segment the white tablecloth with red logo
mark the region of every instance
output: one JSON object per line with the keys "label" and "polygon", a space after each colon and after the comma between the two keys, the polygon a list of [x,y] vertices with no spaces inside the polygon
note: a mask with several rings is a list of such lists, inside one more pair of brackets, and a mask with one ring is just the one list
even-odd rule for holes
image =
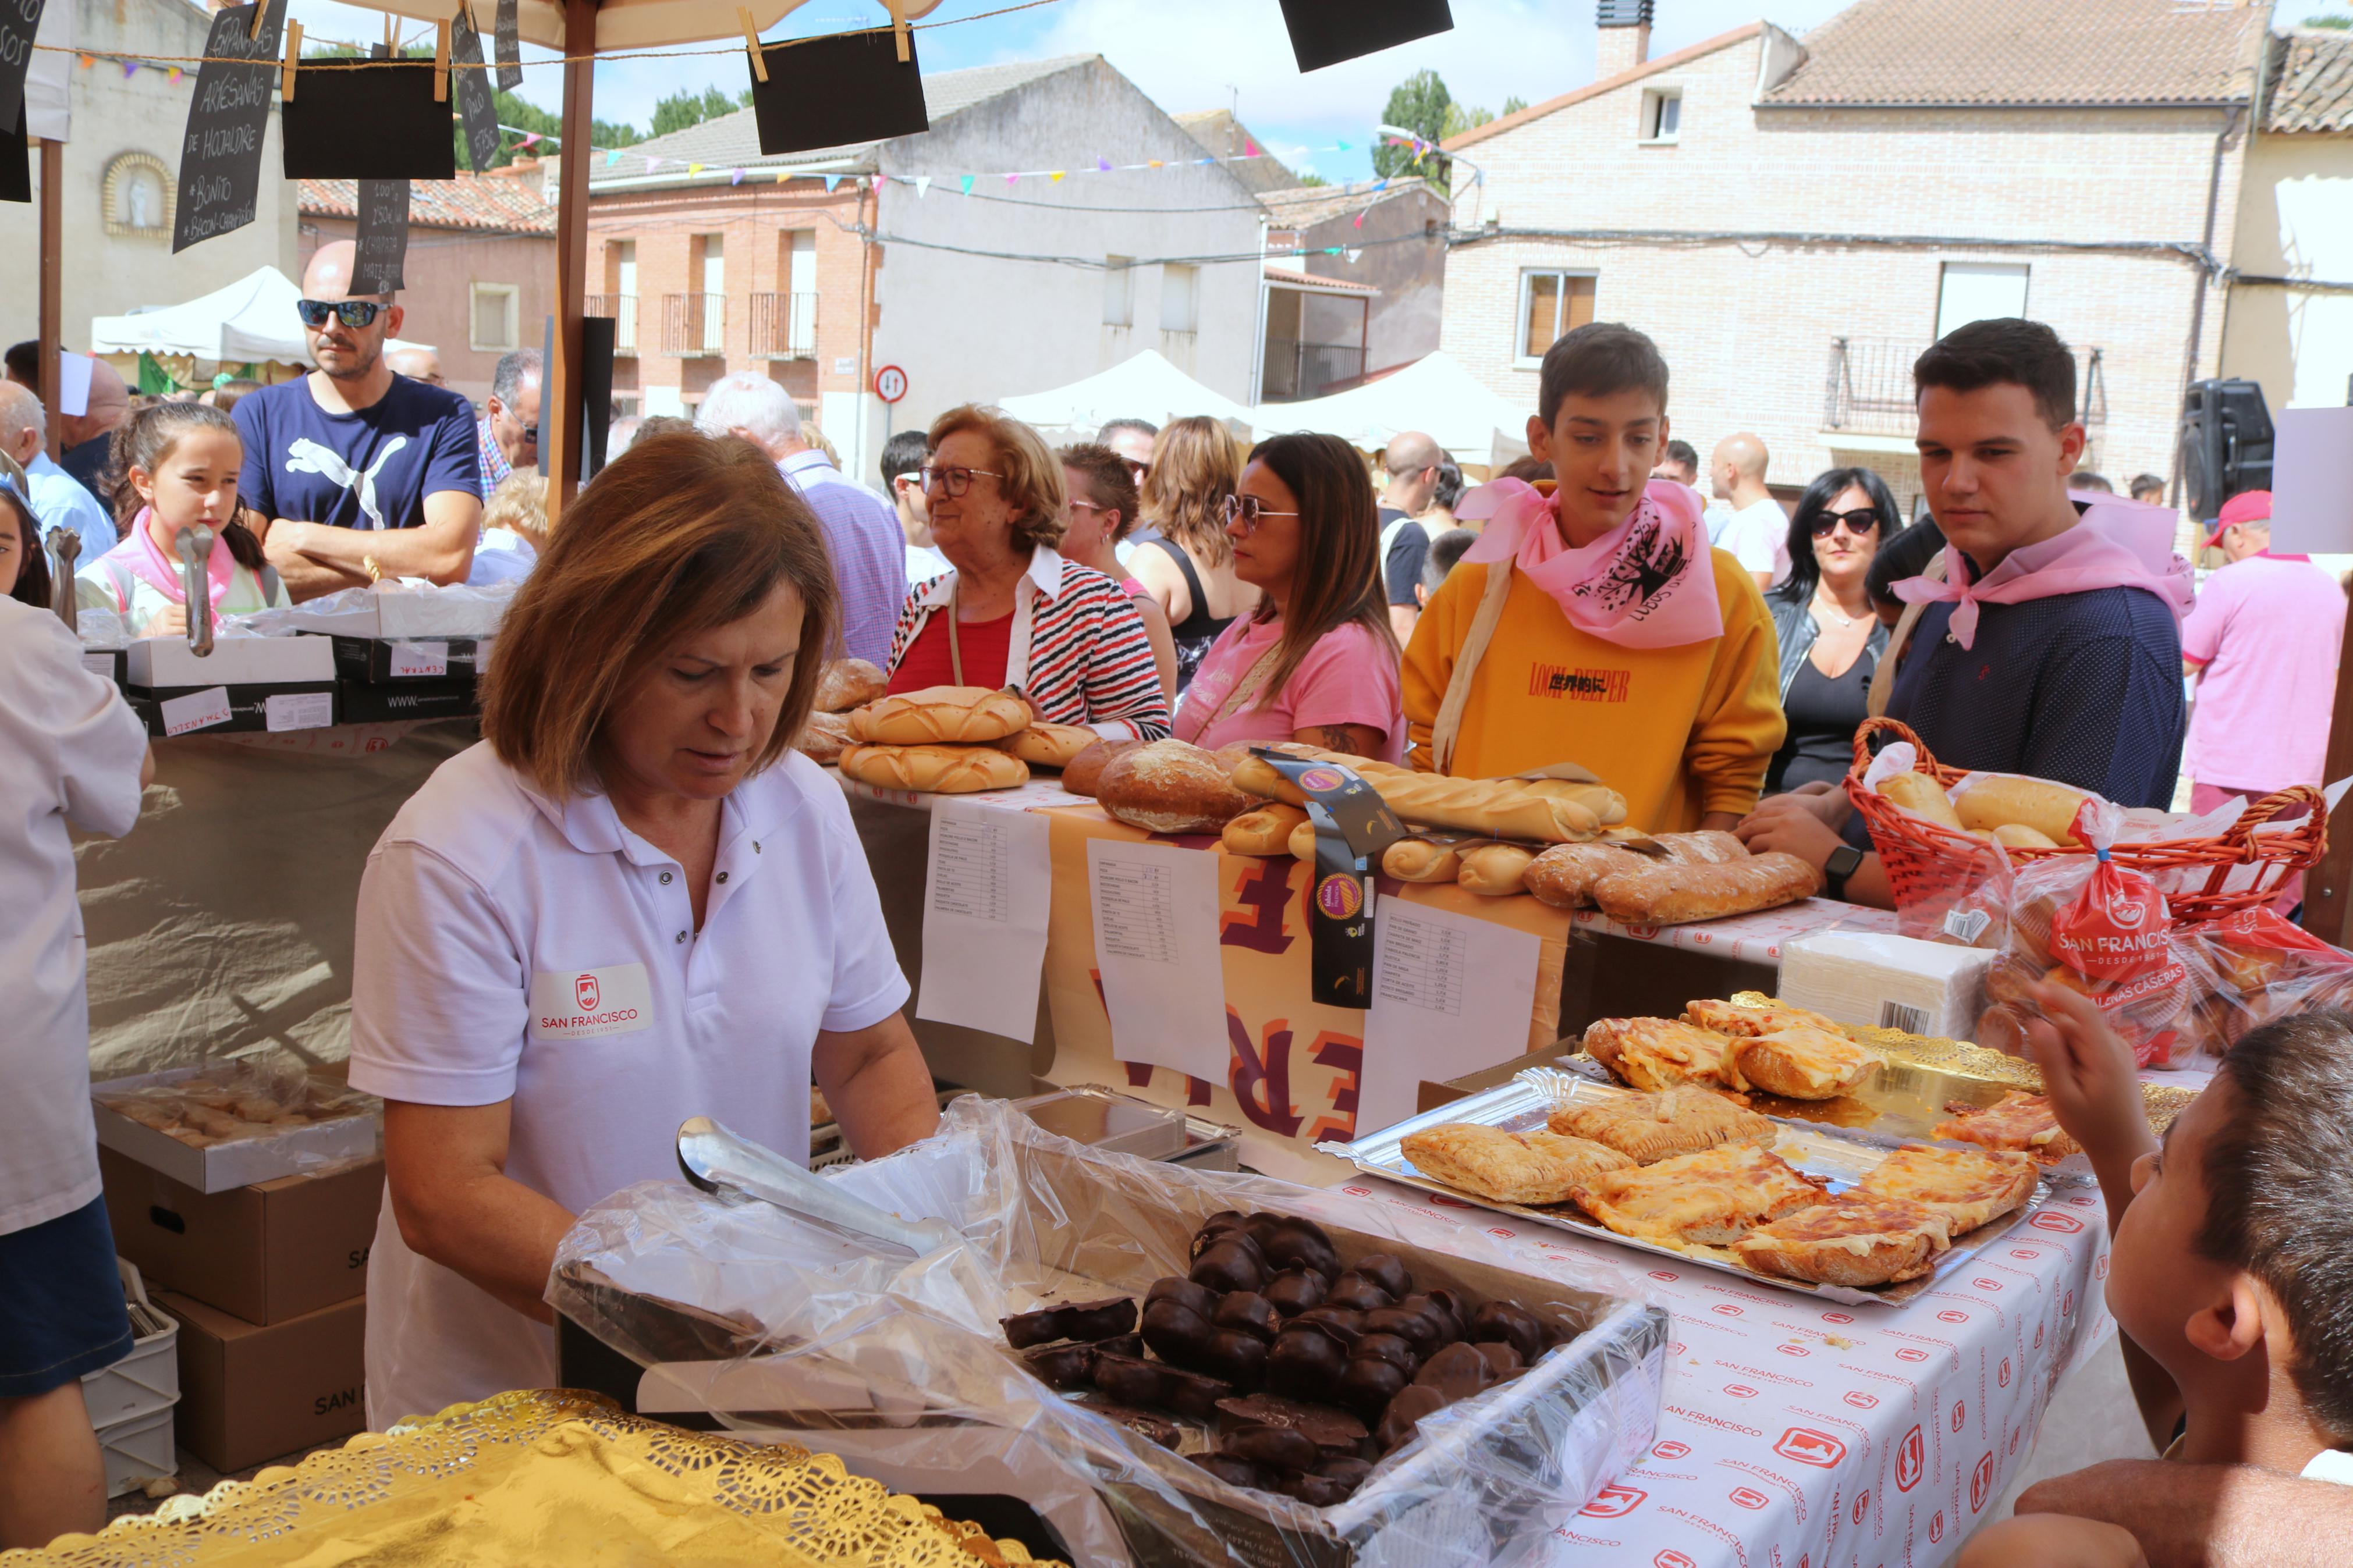
{"label": "white tablecloth with red logo", "polygon": [[1674,1317],[1662,1411],[1651,1452],[1557,1531],[1538,1561],[1550,1568],[1928,1568],[1942,1562],[1982,1522],[2029,1456],[2052,1390],[2106,1326],[2098,1291],[2108,1264],[2100,1194],[2090,1184],[2067,1188],[1937,1289],[1902,1307],[1841,1306],[1481,1210],[1445,1197],[1359,1174],[1338,1188],[1371,1201],[1400,1203],[1554,1255],[1585,1253],[1635,1276]]}

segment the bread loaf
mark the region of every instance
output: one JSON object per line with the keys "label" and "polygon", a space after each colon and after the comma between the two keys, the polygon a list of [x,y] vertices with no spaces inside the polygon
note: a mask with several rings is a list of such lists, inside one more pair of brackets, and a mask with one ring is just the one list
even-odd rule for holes
{"label": "bread loaf", "polygon": [[1728,864],[1668,864],[1615,872],[1595,882],[1592,892],[1596,904],[1612,919],[1634,924],[1666,925],[1704,921],[1775,907],[1818,893],[1822,886],[1821,873],[1809,863],[1787,853],[1772,852]]}
{"label": "bread loaf", "polygon": [[845,715],[828,711],[814,711],[794,743],[796,748],[820,763],[831,763],[838,760],[841,752],[850,742],[849,722]]}
{"label": "bread loaf", "polygon": [[1382,867],[1383,873],[1406,882],[1425,883],[1453,881],[1459,875],[1461,858],[1455,847],[1419,838],[1401,838],[1385,851]]}
{"label": "bread loaf", "polygon": [[2056,848],[2060,847],[2052,838],[2034,827],[2022,823],[2004,823],[1990,830],[1990,840],[2013,848]]}
{"label": "bread loaf", "polygon": [[1551,907],[1567,909],[1592,908],[1592,885],[1603,876],[1649,864],[1724,864],[1747,858],[1747,850],[1735,836],[1722,831],[1660,835],[1653,838],[1613,837],[1591,843],[1555,846],[1536,857],[1523,877],[1525,890]]}
{"label": "bread loaf", "polygon": [[1959,826],[1993,829],[2007,825],[2021,825],[2033,828],[2060,847],[2077,846],[2073,829],[2077,810],[2091,797],[2083,791],[2047,781],[2012,777],[1987,778],[1971,786],[1956,805]]}
{"label": "bread loaf", "polygon": [[1221,846],[1228,853],[1261,858],[1280,857],[1289,852],[1289,839],[1293,829],[1306,822],[1305,813],[1300,808],[1271,802],[1228,821],[1221,834]]}
{"label": "bread loaf", "polygon": [[1102,773],[1112,759],[1124,752],[1139,748],[1144,742],[1136,739],[1107,740],[1099,739],[1076,755],[1062,770],[1061,787],[1070,793],[1091,796],[1094,795]]}
{"label": "bread loaf", "polygon": [[943,794],[965,793],[1017,785],[1026,782],[1029,772],[1021,761],[988,746],[853,744],[845,747],[838,763],[845,776],[876,786]]}
{"label": "bread loaf", "polygon": [[1913,770],[1893,774],[1875,786],[1876,792],[1904,809],[1957,830],[1965,826],[1947,792],[1931,776]]}
{"label": "bread loaf", "polygon": [[1521,893],[1525,871],[1535,858],[1535,852],[1514,844],[1482,844],[1461,850],[1458,884],[1471,892],[1490,898]]}
{"label": "bread loaf", "polygon": [[[1400,820],[1496,837],[1557,843],[1592,838],[1607,823],[1623,819],[1623,800],[1603,787],[1549,780],[1468,780],[1419,773],[1389,764],[1333,753],[1310,752],[1312,760],[1333,762],[1349,767],[1371,785]],[[1305,793],[1262,759],[1251,757],[1234,769],[1234,783],[1253,794],[1295,805],[1303,804]]]}
{"label": "bread loaf", "polygon": [[1158,834],[1220,833],[1227,823],[1258,805],[1257,800],[1234,787],[1214,754],[1180,741],[1164,739],[1119,754],[1104,768],[1097,784],[1096,797],[1105,811],[1118,821]]}
{"label": "bread loaf", "polygon": [[1027,727],[996,742],[998,748],[1033,766],[1062,768],[1103,738],[1089,727],[1033,720]]}
{"label": "bread loaf", "polygon": [[1030,724],[1031,715],[1026,701],[1010,692],[974,687],[934,687],[887,696],[856,710],[851,716],[851,736],[863,742],[903,745],[988,742],[1012,734]]}
{"label": "bread loaf", "polygon": [[1312,864],[1316,857],[1316,829],[1303,811],[1300,822],[1293,827],[1288,837],[1287,847],[1290,853],[1294,858]]}
{"label": "bread loaf", "polygon": [[816,692],[816,710],[828,713],[840,713],[882,698],[887,692],[889,683],[883,671],[866,660],[852,658],[828,661],[822,668]]}

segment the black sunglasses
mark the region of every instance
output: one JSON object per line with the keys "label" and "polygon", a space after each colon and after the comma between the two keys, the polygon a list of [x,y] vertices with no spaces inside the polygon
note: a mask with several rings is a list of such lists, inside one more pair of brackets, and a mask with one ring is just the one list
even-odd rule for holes
{"label": "black sunglasses", "polygon": [[347,329],[358,330],[372,325],[379,313],[390,308],[383,302],[368,300],[348,300],[331,302],[304,299],[297,301],[298,316],[307,327],[317,329],[324,326],[332,314]]}
{"label": "black sunglasses", "polygon": [[1844,523],[1852,533],[1859,535],[1873,531],[1880,526],[1882,516],[1876,506],[1857,509],[1848,511],[1825,511],[1817,515],[1810,524],[1812,537],[1819,539],[1830,537],[1841,523]]}

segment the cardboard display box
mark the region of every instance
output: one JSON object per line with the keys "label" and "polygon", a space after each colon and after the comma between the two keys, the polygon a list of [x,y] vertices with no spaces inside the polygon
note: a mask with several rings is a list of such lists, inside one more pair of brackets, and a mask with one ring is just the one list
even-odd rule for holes
{"label": "cardboard display box", "polygon": [[126,699],[154,738],[170,738],[191,733],[268,732],[328,727],[337,721],[337,686],[331,681],[291,683],[236,683],[206,687],[150,688],[134,685],[124,687]]}
{"label": "cardboard display box", "polygon": [[109,1095],[149,1087],[161,1088],[205,1076],[214,1068],[204,1064],[107,1080],[92,1085],[92,1108],[98,1142],[202,1193],[216,1194],[285,1176],[305,1173],[375,1153],[380,1149],[380,1116],[373,1111],[279,1131],[274,1136],[240,1138],[200,1149],[135,1121],[103,1102]]}
{"label": "cardboard display box", "polygon": [[291,637],[216,636],[211,654],[196,657],[181,636],[136,638],[127,646],[125,683],[145,689],[200,689],[224,685],[298,685],[332,680],[336,674],[332,646],[322,638],[300,635]]}
{"label": "cardboard display box", "polygon": [[292,1175],[209,1195],[102,1146],[99,1152],[106,1203],[118,1252],[136,1264],[148,1281],[258,1325],[273,1325],[364,1294],[368,1255],[376,1231],[385,1179],[380,1157],[321,1176]]}
{"label": "cardboard display box", "polygon": [[376,683],[353,679],[342,682],[337,700],[341,723],[354,724],[409,720],[468,717],[479,712],[479,689],[475,679],[403,679]]}
{"label": "cardboard display box", "polygon": [[177,1441],[218,1471],[233,1472],[354,1434],[365,1426],[364,1391],[365,1300],[359,1297],[266,1327],[256,1325],[183,1296],[164,1292],[157,1303],[180,1321],[181,1402],[177,1410]]}
{"label": "cardboard display box", "polygon": [[403,639],[336,636],[332,638],[336,672],[343,679],[375,684],[391,682],[405,684],[427,680],[472,680],[487,667],[496,638],[458,638]]}

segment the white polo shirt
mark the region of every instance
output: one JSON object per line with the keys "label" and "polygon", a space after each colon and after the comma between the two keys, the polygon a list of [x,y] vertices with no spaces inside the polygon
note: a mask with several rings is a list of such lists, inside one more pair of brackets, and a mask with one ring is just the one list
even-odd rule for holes
{"label": "white polo shirt", "polygon": [[[445,763],[395,818],[371,856],[360,890],[353,965],[352,1084],[391,1100],[458,1107],[513,1101],[507,1174],[575,1213],[636,1181],[679,1178],[674,1139],[681,1121],[703,1113],[790,1157],[807,1159],[811,1052],[817,1032],[864,1029],[900,1009],[908,996],[845,797],[818,766],[794,751],[726,797],[703,930],[696,933],[682,868],[620,823],[608,797],[581,795],[561,804],[545,799],[482,743]],[[366,1372],[372,1426],[513,1388],[553,1385],[554,1334],[402,1243],[387,1197],[370,1260]]]}
{"label": "white polo shirt", "polygon": [[0,1236],[69,1215],[99,1196],[100,1188],[90,1099],[85,939],[69,824],[110,837],[128,833],[140,813],[146,731],[111,681],[83,668],[78,641],[55,614],[0,595],[0,991],[7,1014],[0,1034]]}

